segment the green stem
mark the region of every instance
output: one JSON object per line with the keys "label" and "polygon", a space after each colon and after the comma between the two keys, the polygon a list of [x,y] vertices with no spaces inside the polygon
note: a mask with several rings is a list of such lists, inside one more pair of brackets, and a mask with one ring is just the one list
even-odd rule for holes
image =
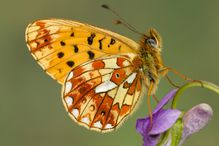
{"label": "green stem", "polygon": [[172,106],[173,109],[175,109],[177,105],[177,100],[178,102],[179,97],[182,93],[182,92],[188,88],[193,87],[201,87],[206,88],[215,92],[218,94],[219,94],[219,87],[216,85],[212,83],[205,81],[195,81],[187,83],[186,84],[179,88],[175,95],[173,99]]}

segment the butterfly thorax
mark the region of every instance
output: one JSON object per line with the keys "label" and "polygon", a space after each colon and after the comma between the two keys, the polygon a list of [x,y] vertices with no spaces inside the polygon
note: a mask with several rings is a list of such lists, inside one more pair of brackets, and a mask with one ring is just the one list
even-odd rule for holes
{"label": "butterfly thorax", "polygon": [[140,53],[142,60],[142,68],[143,72],[148,78],[148,82],[154,82],[156,86],[159,82],[160,75],[159,70],[161,70],[163,67],[163,62],[161,56],[161,39],[158,33],[154,29],[150,29],[148,34],[143,35],[142,39],[140,41]]}

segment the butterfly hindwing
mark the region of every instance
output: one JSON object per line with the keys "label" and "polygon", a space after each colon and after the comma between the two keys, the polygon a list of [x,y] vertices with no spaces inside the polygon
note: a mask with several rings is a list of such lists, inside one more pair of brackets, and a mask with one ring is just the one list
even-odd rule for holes
{"label": "butterfly hindwing", "polygon": [[100,131],[108,131],[113,129],[117,127],[124,118],[131,113],[139,98],[141,93],[141,84],[140,75],[135,69],[135,67],[132,62],[133,56],[115,55],[117,56],[112,56],[98,59],[85,63],[73,69],[68,75],[63,86],[63,95],[62,99],[67,111],[74,121],[88,128]]}
{"label": "butterfly hindwing", "polygon": [[26,41],[30,51],[35,59],[40,65],[49,75],[60,83],[63,83],[66,76],[72,69],[85,62],[98,58],[110,55],[113,55],[125,53],[135,53],[139,46],[138,44],[131,40],[118,34],[99,28],[90,25],[84,24],[77,22],[68,20],[56,19],[50,19],[46,20],[39,20],[34,22],[27,27],[26,32]]}

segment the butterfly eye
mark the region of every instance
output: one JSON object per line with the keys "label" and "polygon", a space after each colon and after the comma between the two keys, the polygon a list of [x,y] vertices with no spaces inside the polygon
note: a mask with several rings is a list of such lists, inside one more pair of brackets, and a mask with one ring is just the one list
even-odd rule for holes
{"label": "butterfly eye", "polygon": [[148,40],[147,38],[147,43],[151,45],[153,48],[157,48],[157,43],[155,39],[151,38],[149,38]]}

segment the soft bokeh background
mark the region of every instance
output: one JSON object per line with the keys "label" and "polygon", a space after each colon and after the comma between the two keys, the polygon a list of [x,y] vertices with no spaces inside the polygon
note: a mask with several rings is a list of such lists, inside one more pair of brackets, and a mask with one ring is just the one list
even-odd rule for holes
{"label": "soft bokeh background", "polygon": [[[137,118],[145,116],[147,113],[146,101],[144,97],[138,109],[118,130],[111,133],[103,134],[87,130],[73,122],[68,116],[62,104],[60,96],[61,86],[54,81],[48,76],[44,72],[37,64],[29,53],[24,40],[24,33],[26,25],[36,19],[50,18],[50,17],[71,19],[95,25],[112,30],[129,37],[137,41],[139,36],[121,26],[117,26],[111,23],[115,16],[100,7],[101,4],[106,3],[116,10],[131,24],[136,27],[139,31],[144,32],[150,27],[154,27],[159,31],[163,38],[164,44],[163,56],[166,65],[171,66],[190,77],[210,81],[219,84],[219,70],[218,66],[219,60],[219,8],[219,1],[215,0],[203,1],[205,0],[184,0],[180,1],[170,0],[146,0],[124,1],[113,0],[109,1],[93,0],[37,0],[33,1],[29,0],[7,1],[1,0],[0,11],[0,59],[1,73],[0,80],[0,146],[58,146],[62,145],[97,146],[138,146],[142,145],[142,140],[135,130],[135,122]],[[209,103],[214,109],[214,118],[206,128],[189,139],[185,145],[190,146],[212,146],[219,142],[218,136],[219,122],[219,96],[205,89],[199,88],[188,90],[184,95],[179,104],[180,109],[187,109],[194,105],[203,102]],[[171,87],[163,78],[156,96],[161,97],[167,93]],[[171,77],[178,83],[182,83],[180,79],[174,75]]]}

